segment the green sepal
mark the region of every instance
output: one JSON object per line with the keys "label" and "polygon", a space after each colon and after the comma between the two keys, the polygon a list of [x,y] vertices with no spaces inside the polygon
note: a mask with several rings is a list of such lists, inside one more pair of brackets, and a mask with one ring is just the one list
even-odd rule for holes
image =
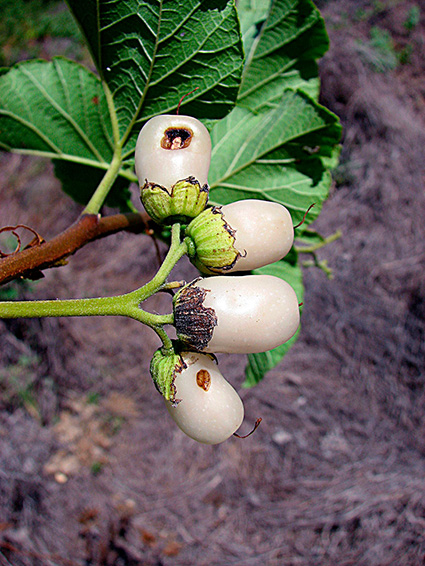
{"label": "green sepal", "polygon": [[201,186],[199,182],[193,177],[189,177],[176,183],[169,189],[157,184],[146,181],[141,190],[141,199],[146,211],[156,223],[166,225],[170,225],[177,222],[185,224],[200,214],[206,207],[208,200],[209,189],[208,185]]}
{"label": "green sepal", "polygon": [[226,272],[232,268],[241,255],[239,251],[234,247],[235,239],[235,231],[225,220],[220,206],[214,206],[206,209],[193,220],[186,229],[185,233],[193,242],[196,252],[194,256],[190,258],[192,262],[201,272],[209,274]]}
{"label": "green sepal", "polygon": [[173,403],[179,402],[175,399],[176,389],[174,383],[176,374],[181,372],[186,366],[181,356],[172,351],[173,352],[163,352],[162,348],[159,348],[154,354],[151,360],[150,367],[150,372],[156,388],[163,397]]}

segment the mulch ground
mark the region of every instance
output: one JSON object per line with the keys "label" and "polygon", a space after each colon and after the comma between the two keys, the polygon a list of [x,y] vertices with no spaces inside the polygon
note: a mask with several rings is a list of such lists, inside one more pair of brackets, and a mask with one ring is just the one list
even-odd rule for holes
{"label": "mulch ground", "polygon": [[[344,236],[317,254],[334,270],[332,281],[316,268],[305,268],[306,293],[301,337],[282,363],[254,389],[242,390],[246,411],[246,432],[260,415],[264,420],[253,436],[214,447],[198,445],[174,428],[149,378],[147,365],[157,344],[156,337],[133,321],[102,319],[0,321],[0,566],[99,566],[206,566],[425,565],[425,367],[424,319],[425,315],[425,191],[424,128],[425,18],[408,34],[403,23],[413,2],[388,2],[388,7],[363,19],[358,11],[369,2],[322,2],[331,38],[331,48],[321,64],[323,102],[340,116],[344,127],[343,151],[332,194],[314,227],[326,236],[340,229]],[[85,247],[63,268],[50,270],[42,281],[18,288],[19,297],[30,298],[91,296],[125,292],[143,284],[155,270],[156,254],[149,237],[121,234]],[[0,225],[25,222],[48,238],[65,228],[81,210],[62,193],[48,163],[3,154],[0,159]],[[380,73],[372,63],[378,56],[368,42],[371,25],[391,30],[397,52],[413,45],[408,63]],[[244,356],[220,356],[223,373],[239,388],[243,380]],[[176,278],[191,279],[194,270],[185,262],[176,268]],[[153,299],[150,308],[159,311],[168,307],[164,300]]]}

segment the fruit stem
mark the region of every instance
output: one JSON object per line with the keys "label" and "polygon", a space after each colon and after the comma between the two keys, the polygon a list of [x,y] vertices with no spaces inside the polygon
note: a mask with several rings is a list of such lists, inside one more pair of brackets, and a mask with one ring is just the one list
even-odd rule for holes
{"label": "fruit stem", "polygon": [[138,305],[152,295],[161,289],[171,271],[180,258],[187,253],[187,245],[185,241],[181,242],[180,239],[180,224],[177,223],[172,226],[171,239],[171,244],[168,252],[159,270],[152,280],[142,287],[127,295],[131,300],[133,304]]}
{"label": "fruit stem", "polygon": [[26,318],[83,316],[127,316],[153,327],[155,326],[172,323],[172,315],[156,315],[135,307],[131,303],[128,298],[129,294],[119,295],[120,296],[81,299],[50,300],[40,301],[14,301],[0,302],[0,318]]}

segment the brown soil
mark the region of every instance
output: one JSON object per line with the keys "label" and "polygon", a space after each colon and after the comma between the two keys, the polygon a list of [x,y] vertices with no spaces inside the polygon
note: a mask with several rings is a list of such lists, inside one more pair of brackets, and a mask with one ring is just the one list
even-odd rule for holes
{"label": "brown soil", "polygon": [[[254,435],[245,440],[234,439],[213,448],[194,443],[173,426],[147,374],[150,357],[157,345],[156,337],[135,322],[118,319],[53,319],[0,321],[0,565],[191,566],[425,565],[424,383],[425,251],[424,135],[425,17],[410,33],[402,26],[413,3],[389,1],[363,19],[357,10],[370,8],[369,2],[322,2],[333,46],[322,63],[323,102],[341,117],[344,127],[344,147],[333,193],[315,227],[326,236],[341,228],[344,237],[318,253],[335,271],[331,282],[316,268],[305,269],[306,294],[301,338],[282,363],[255,388],[241,391],[246,409],[246,432],[260,415],[264,420]],[[43,280],[18,289],[23,298],[79,297],[122,293],[141,285],[155,270],[157,256],[149,237],[121,234],[90,245],[76,254],[66,267],[49,271]],[[26,223],[48,238],[68,226],[81,209],[62,193],[48,163],[4,154],[0,159],[0,225]],[[368,43],[371,25],[391,31],[397,53],[412,44],[409,62],[382,73],[372,65],[377,55]],[[222,371],[238,388],[243,380],[244,356],[221,356]],[[190,279],[195,271],[185,262],[176,268],[176,277]],[[154,298],[149,306],[158,311],[168,308],[168,302]]]}

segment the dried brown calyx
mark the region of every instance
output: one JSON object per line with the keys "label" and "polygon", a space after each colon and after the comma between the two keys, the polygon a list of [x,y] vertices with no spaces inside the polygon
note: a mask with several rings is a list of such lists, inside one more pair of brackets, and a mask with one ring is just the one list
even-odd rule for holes
{"label": "dried brown calyx", "polygon": [[195,351],[201,351],[206,348],[212,337],[214,329],[218,322],[214,309],[204,306],[203,304],[207,290],[194,286],[195,280],[186,286],[177,293],[174,298],[174,317],[176,330],[178,339],[187,344]]}

